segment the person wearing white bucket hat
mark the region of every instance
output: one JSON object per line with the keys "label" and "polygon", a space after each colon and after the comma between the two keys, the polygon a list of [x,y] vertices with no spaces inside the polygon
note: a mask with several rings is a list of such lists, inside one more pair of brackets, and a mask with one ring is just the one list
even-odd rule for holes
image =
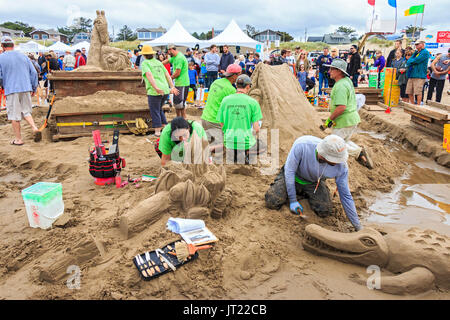
{"label": "person wearing white bucket hat", "polygon": [[357,108],[356,96],[353,83],[349,78],[350,75],[347,72],[347,63],[341,59],[334,59],[332,63],[326,66],[330,67],[330,77],[335,80],[335,85],[334,85],[330,95],[330,116],[325,123],[325,128],[333,128],[333,134],[338,135],[346,141],[349,155],[354,157],[362,164],[370,169],[373,169],[373,164],[366,150],[353,143],[350,139],[356,131],[358,125],[361,121]]}
{"label": "person wearing white bucket hat", "polygon": [[306,198],[312,210],[320,217],[326,217],[331,215],[333,211],[332,197],[324,180],[334,178],[337,186],[342,205],[347,216],[357,232],[362,228],[348,184],[348,167],[346,163],[349,156],[346,143],[340,136],[330,135],[322,139],[312,136],[302,136],[295,141],[290,151],[285,164],[281,169],[275,180],[270,186],[265,196],[266,208],[279,210],[285,203],[289,203],[290,211],[295,214],[303,214],[303,208],[298,199]]}

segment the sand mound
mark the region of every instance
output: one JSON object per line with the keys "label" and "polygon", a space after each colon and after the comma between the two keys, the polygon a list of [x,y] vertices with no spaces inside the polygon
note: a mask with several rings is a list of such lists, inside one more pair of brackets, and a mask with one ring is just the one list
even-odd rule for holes
{"label": "sand mound", "polygon": [[99,91],[94,94],[85,96],[73,97],[68,97],[58,100],[54,104],[54,108],[53,113],[56,114],[68,113],[85,112],[111,111],[126,110],[131,110],[148,109],[147,95],[134,95],[119,91]]}
{"label": "sand mound", "polygon": [[252,88],[249,94],[260,103],[263,115],[263,128],[274,129],[279,129],[280,133],[279,140],[282,153],[289,150],[293,142],[299,137],[303,135],[311,135],[319,137],[325,137],[319,128],[322,123],[320,117],[305,97],[299,83],[295,78],[287,65],[271,66],[264,64],[258,64],[252,77]]}

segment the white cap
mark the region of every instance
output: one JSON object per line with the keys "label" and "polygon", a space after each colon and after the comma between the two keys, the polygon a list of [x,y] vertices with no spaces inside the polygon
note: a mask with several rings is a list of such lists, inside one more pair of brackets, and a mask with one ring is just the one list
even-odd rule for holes
{"label": "white cap", "polygon": [[329,135],[320,142],[317,147],[317,152],[328,161],[334,163],[345,163],[348,158],[348,153],[346,143],[342,138],[336,135]]}
{"label": "white cap", "polygon": [[14,43],[11,37],[7,36],[3,36],[1,39],[1,43],[4,44]]}

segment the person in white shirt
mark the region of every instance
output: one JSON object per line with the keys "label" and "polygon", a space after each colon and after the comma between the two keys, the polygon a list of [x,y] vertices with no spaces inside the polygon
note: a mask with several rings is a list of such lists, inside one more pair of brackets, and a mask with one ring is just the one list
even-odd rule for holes
{"label": "person in white shirt", "polygon": [[71,53],[69,50],[67,50],[63,60],[63,70],[66,71],[71,71],[74,69],[75,63],[75,58]]}

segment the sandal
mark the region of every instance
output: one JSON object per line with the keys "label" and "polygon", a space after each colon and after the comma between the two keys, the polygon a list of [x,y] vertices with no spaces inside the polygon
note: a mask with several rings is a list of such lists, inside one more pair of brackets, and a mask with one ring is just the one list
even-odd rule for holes
{"label": "sandal", "polygon": [[15,142],[15,140],[13,140],[9,143],[12,145],[19,146],[21,146],[25,143],[20,144]]}

